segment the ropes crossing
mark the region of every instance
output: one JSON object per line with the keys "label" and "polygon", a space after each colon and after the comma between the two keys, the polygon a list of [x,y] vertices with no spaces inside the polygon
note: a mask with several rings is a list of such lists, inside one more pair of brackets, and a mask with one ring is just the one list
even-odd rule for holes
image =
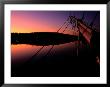
{"label": "ropes crossing", "polygon": [[[76,20],[75,16],[71,16],[71,14],[67,19],[62,25],[56,32],[58,33],[63,27],[64,26],[65,26],[64,30],[61,32],[64,33],[66,29],[67,29],[70,24],[72,25],[72,31],[74,27],[74,31],[76,26],[77,28],[77,18]],[[42,46],[32,57],[32,58],[36,56],[42,51],[45,46]],[[55,45],[52,45],[52,46],[48,51],[46,54],[47,55],[42,56],[45,57],[51,52]],[[94,18],[93,19],[93,20],[90,25],[92,27],[93,24],[96,18],[97,14],[96,14]],[[83,16],[85,16],[83,11],[83,15],[81,19],[83,21],[85,17]],[[76,31],[79,32],[79,29]],[[79,38],[79,34],[78,37]],[[78,39],[78,40],[79,40],[80,39]],[[78,50],[78,49],[77,48],[77,50]]]}
{"label": "ropes crossing", "polygon": [[[69,24],[67,21],[69,20],[67,19],[63,24],[57,31],[57,33],[62,29],[65,24],[67,25],[66,26],[62,33],[64,33],[64,32],[67,28]],[[38,55],[39,53],[45,46],[42,46],[32,57],[32,58]],[[56,45],[52,45],[52,46],[44,57],[46,57],[51,51],[54,47]],[[66,24],[66,23],[67,23],[68,24]]]}

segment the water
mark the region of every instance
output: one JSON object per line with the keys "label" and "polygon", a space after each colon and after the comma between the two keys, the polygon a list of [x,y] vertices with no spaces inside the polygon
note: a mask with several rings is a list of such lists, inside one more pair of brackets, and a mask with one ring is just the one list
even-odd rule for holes
{"label": "water", "polygon": [[[33,77],[46,76],[91,76],[93,75],[89,72],[87,72],[91,70],[85,67],[88,66],[91,64],[88,60],[88,57],[90,57],[88,50],[89,50],[87,46],[86,48],[86,45],[82,44],[82,42],[76,41],[72,42],[58,45],[54,45],[53,49],[52,49],[48,55],[46,55],[48,52],[52,47],[52,45],[46,46],[40,46],[24,44],[11,45],[11,55],[12,72],[11,76],[23,76],[21,77],[29,76]],[[42,47],[44,48],[40,51],[38,50],[42,48]],[[39,51],[39,52],[37,55],[36,53]],[[85,73],[86,72],[88,73]]]}
{"label": "water", "polygon": [[[24,62],[29,60],[41,47],[42,49],[42,46],[31,45],[25,44],[19,44],[17,45],[11,45],[11,50],[12,60],[13,65],[14,64],[18,63],[17,64],[21,63],[25,63]],[[68,49],[69,51],[73,52],[73,49],[74,51],[77,47],[77,43],[79,42],[75,41],[74,42],[66,43],[67,44],[54,45],[54,47],[49,55],[51,54],[55,54],[56,52],[56,54],[61,53],[66,51],[66,53]],[[48,50],[49,52],[49,49],[53,46],[51,45],[47,46],[46,46],[41,50],[36,58],[39,58],[47,53]],[[73,54],[69,53],[67,54],[69,55],[73,55],[76,53],[71,53]]]}

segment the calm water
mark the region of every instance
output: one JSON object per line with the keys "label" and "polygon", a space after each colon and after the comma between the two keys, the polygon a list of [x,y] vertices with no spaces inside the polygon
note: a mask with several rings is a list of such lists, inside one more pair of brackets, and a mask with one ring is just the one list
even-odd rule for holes
{"label": "calm water", "polygon": [[[94,62],[91,53],[89,52],[89,48],[80,41],[80,45],[79,43],[78,45],[79,41],[76,41],[72,42],[58,45],[54,45],[53,49],[52,49],[48,55],[46,55],[48,51],[52,48],[52,45],[46,46],[44,46],[42,50],[37,54],[36,53],[43,47],[41,46],[40,46],[24,44],[11,45],[11,55],[12,69],[11,67],[12,72],[12,76],[27,76],[35,77],[44,76],[54,76],[52,77],[59,76],[77,76],[99,76],[99,74],[97,75],[97,71],[94,65]],[[89,67],[91,68],[88,68]]]}
{"label": "calm water", "polygon": [[[38,50],[42,48],[42,46],[31,45],[25,44],[20,44],[16,45],[11,45],[11,49],[12,61],[13,64],[20,64],[25,62],[31,59],[33,55],[35,55],[38,51]],[[67,43],[58,45],[54,45],[53,49],[51,50],[50,54],[47,55],[55,55],[60,54],[64,55],[66,54],[62,54],[66,52],[68,56],[69,55],[77,55],[77,53],[78,41],[74,41],[74,42]],[[37,54],[35,58],[37,59],[41,58],[45,55],[46,55],[47,52],[51,49],[52,45],[48,45],[50,46],[46,46]]]}

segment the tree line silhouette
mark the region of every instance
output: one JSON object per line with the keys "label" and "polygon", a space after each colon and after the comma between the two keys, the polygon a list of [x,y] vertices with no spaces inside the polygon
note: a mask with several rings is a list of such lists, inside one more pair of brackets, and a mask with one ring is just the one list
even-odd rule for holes
{"label": "tree line silhouette", "polygon": [[75,40],[77,40],[77,36],[69,35],[70,34],[65,34],[54,32],[34,32],[30,33],[11,33],[11,44],[24,44],[39,45],[43,45],[41,46],[50,45],[55,45],[62,44],[74,41]]}

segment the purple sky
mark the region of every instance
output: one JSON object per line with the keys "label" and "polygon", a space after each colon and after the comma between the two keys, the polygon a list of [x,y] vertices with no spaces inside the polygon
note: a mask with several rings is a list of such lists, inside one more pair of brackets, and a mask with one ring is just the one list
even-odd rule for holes
{"label": "purple sky", "polygon": [[[11,32],[18,32],[22,33],[35,32],[54,32],[58,30],[68,17],[70,13],[70,11],[12,11],[11,14]],[[85,11],[85,17],[84,21],[89,24],[90,24],[94,17],[97,11]],[[76,18],[81,18],[83,14],[83,11],[71,11],[71,15],[76,16]],[[100,25],[100,11],[99,14],[98,14],[94,23],[94,26],[99,29]]]}

